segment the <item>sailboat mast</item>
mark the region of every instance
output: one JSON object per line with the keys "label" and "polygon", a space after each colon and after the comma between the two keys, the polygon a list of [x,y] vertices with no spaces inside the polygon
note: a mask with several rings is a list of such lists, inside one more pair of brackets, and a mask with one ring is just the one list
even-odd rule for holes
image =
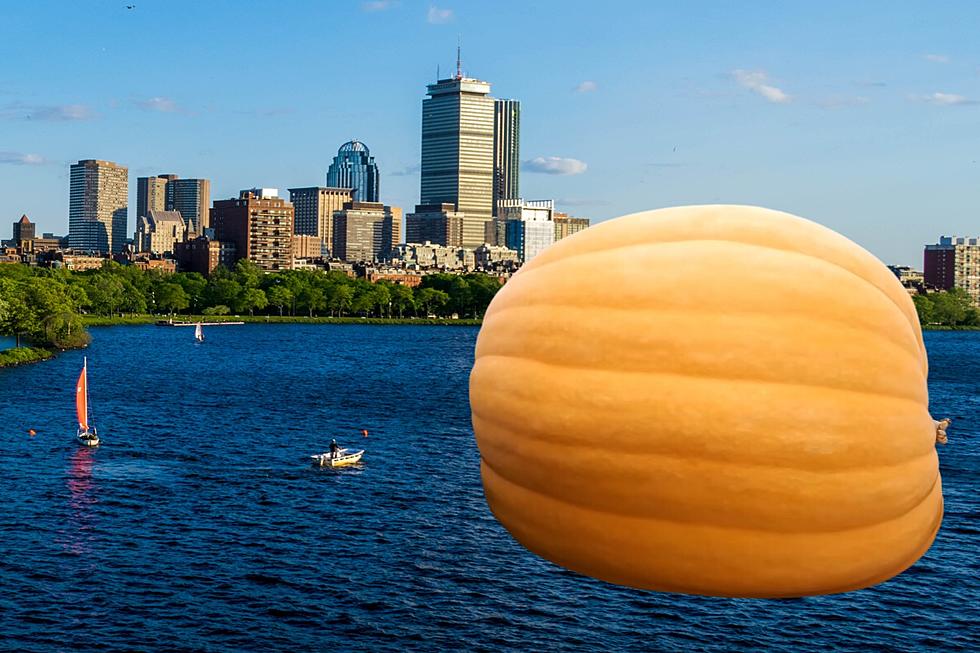
{"label": "sailboat mast", "polygon": [[89,397],[88,392],[87,364],[87,356],[83,356],[83,368],[85,375],[85,390],[84,388],[85,396],[85,417],[86,429],[88,424],[88,401]]}

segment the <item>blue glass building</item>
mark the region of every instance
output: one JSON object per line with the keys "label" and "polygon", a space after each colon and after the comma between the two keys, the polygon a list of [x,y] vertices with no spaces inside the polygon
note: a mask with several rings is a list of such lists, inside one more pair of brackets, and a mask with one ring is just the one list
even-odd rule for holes
{"label": "blue glass building", "polygon": [[359,141],[353,140],[342,145],[327,172],[326,183],[327,187],[354,189],[353,200],[365,202],[379,202],[380,182],[378,168],[367,146]]}

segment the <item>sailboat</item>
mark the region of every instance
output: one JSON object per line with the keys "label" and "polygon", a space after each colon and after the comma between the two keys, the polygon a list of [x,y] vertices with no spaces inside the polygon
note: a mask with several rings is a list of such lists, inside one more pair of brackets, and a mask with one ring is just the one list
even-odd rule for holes
{"label": "sailboat", "polygon": [[201,323],[197,323],[195,327],[195,331],[194,335],[196,342],[203,342],[204,340],[203,331]]}
{"label": "sailboat", "polygon": [[97,429],[93,426],[90,428],[88,416],[88,398],[87,375],[87,356],[83,360],[83,367],[78,379],[76,386],[76,408],[78,423],[77,439],[81,445],[92,447],[99,445],[100,441],[97,433]]}

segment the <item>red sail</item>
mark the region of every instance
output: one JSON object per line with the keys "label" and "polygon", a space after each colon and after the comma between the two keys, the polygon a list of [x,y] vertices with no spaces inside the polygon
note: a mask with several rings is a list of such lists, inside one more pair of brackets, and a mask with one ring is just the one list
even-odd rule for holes
{"label": "red sail", "polygon": [[76,407],[79,426],[82,430],[88,430],[87,386],[87,363],[81,371],[76,387]]}

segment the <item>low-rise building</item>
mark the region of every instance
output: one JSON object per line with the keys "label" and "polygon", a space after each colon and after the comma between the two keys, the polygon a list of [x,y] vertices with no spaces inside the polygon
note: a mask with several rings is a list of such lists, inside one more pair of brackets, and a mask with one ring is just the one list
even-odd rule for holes
{"label": "low-rise building", "polygon": [[975,304],[980,304],[980,238],[948,237],[942,236],[937,244],[925,246],[923,275],[925,286],[931,289],[942,290],[961,288],[969,294]]}
{"label": "low-rise building", "polygon": [[392,263],[407,269],[425,270],[429,269],[446,270],[473,270],[476,266],[474,251],[458,247],[449,247],[429,242],[422,243],[402,243],[395,247],[392,257]]}
{"label": "low-rise building", "polygon": [[176,244],[175,253],[177,267],[182,272],[197,272],[206,276],[210,275],[217,266],[221,265],[231,270],[237,260],[237,255],[235,243],[215,240],[204,236],[195,239]]}
{"label": "low-rise building", "polygon": [[555,242],[586,229],[590,226],[590,220],[587,218],[572,217],[566,213],[555,211],[553,215],[553,219],[555,230]]}
{"label": "low-rise building", "polygon": [[365,270],[365,278],[372,283],[383,280],[397,284],[412,287],[416,287],[420,285],[424,275],[417,271],[413,271],[396,268],[369,268]]}
{"label": "low-rise building", "polygon": [[179,211],[166,211],[150,210],[147,215],[138,217],[136,230],[134,238],[135,252],[140,253],[158,255],[174,254],[176,243],[186,240],[189,233],[193,233],[193,226],[186,223]]}
{"label": "low-rise building", "polygon": [[22,262],[21,255],[18,247],[0,247],[0,264],[13,264]]}
{"label": "low-rise building", "polygon": [[474,250],[475,264],[478,270],[497,270],[514,271],[520,264],[519,257],[517,251],[504,246],[497,246],[485,244],[478,247]]}
{"label": "low-rise building", "polygon": [[925,281],[923,273],[908,266],[889,265],[888,267],[908,291],[911,294],[916,294],[925,291]]}
{"label": "low-rise building", "polygon": [[81,271],[101,268],[105,262],[112,260],[107,256],[96,256],[84,254],[67,253],[63,253],[56,258],[66,269],[73,271]]}
{"label": "low-rise building", "polygon": [[151,270],[162,272],[166,274],[171,274],[177,271],[175,260],[166,258],[158,258],[154,259],[148,258],[137,258],[131,263],[136,267],[147,272]]}

